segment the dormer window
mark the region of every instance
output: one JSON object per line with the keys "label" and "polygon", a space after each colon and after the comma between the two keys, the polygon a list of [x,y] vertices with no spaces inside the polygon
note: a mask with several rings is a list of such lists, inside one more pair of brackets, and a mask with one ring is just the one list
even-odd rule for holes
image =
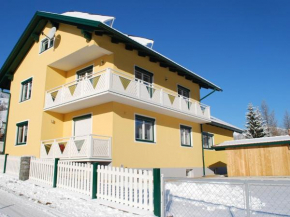
{"label": "dormer window", "polygon": [[93,73],[93,65],[92,65],[90,66],[89,66],[76,72],[77,76],[78,77],[76,78],[81,80],[87,78],[91,78]]}
{"label": "dormer window", "polygon": [[54,39],[50,39],[46,38],[41,41],[41,46],[40,53],[41,53],[51,48],[52,46],[53,48],[54,43]]}

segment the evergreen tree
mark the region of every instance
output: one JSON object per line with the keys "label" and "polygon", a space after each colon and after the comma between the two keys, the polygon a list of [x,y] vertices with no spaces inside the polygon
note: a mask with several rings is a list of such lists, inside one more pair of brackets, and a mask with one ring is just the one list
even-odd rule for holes
{"label": "evergreen tree", "polygon": [[246,121],[246,126],[245,137],[248,138],[259,138],[267,136],[268,134],[266,130],[266,127],[261,114],[258,108],[255,109],[251,103],[248,106],[248,112],[246,115],[247,123]]}

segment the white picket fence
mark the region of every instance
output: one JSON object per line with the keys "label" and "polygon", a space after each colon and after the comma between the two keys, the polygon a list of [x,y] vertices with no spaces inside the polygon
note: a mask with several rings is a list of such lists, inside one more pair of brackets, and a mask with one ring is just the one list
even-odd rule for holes
{"label": "white picket fence", "polygon": [[21,157],[17,156],[12,156],[8,155],[7,157],[6,172],[8,174],[13,176],[17,176],[17,177],[19,176],[20,166],[20,161]]}
{"label": "white picket fence", "polygon": [[78,163],[71,162],[67,161],[59,161],[58,166],[57,183],[57,187],[70,190],[76,192],[91,196],[92,180],[92,164]]}
{"label": "white picket fence", "polygon": [[132,169],[112,167],[106,166],[98,166],[98,170],[97,197],[100,203],[112,206],[116,208],[133,212],[137,214],[153,214],[153,176],[152,171]]}
{"label": "white picket fence", "polygon": [[5,155],[0,155],[0,173],[3,173],[4,167]]}
{"label": "white picket fence", "polygon": [[29,179],[34,181],[38,182],[52,186],[53,182],[54,170],[54,160],[52,159],[45,159],[31,158],[30,164],[30,168]]}

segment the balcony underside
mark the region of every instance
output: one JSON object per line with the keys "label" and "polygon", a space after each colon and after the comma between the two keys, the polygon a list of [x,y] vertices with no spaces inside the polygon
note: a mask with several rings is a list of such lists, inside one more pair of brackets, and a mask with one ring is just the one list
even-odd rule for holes
{"label": "balcony underside", "polygon": [[102,92],[92,95],[64,103],[44,109],[46,111],[50,111],[64,114],[82,109],[99,105],[110,102],[116,102],[147,110],[177,118],[198,123],[208,123],[211,121],[207,118],[204,118],[200,116],[189,114],[176,110],[164,107],[157,104],[140,99],[134,99],[133,97],[127,96],[111,90]]}

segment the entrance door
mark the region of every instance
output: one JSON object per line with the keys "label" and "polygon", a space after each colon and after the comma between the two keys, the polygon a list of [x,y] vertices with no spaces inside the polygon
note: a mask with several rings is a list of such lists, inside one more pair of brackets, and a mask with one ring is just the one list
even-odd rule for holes
{"label": "entrance door", "polygon": [[73,117],[74,125],[74,136],[83,136],[88,135],[92,133],[92,127],[91,116],[90,114],[88,115],[82,116],[74,118]]}
{"label": "entrance door", "polygon": [[75,137],[74,140],[75,145],[79,154],[86,154],[82,152],[82,148],[85,144],[89,142],[87,139],[88,137],[86,136],[92,133],[92,127],[91,116],[90,114],[88,115],[82,116],[74,118],[73,117],[74,125],[74,132],[73,132]]}

